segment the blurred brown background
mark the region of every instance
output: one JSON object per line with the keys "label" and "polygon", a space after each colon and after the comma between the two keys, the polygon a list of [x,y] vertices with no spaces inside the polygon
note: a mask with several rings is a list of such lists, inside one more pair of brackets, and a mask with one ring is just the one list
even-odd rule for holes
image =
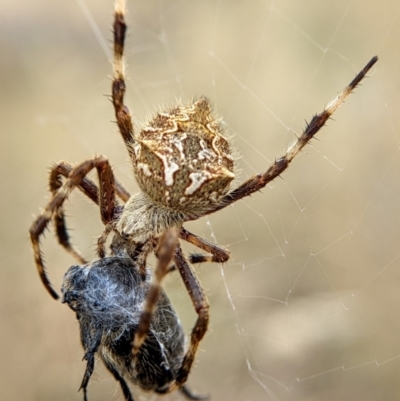
{"label": "blurred brown background", "polygon": [[[178,97],[187,102],[193,95],[207,95],[224,117],[241,157],[238,161],[241,179],[266,169],[309,119],[343,88],[375,53],[381,59],[370,75],[285,174],[262,192],[206,219],[187,225],[194,232],[231,248],[233,258],[224,266],[203,265],[196,268],[211,303],[212,323],[188,383],[198,391],[211,394],[213,400],[389,400],[398,399],[400,366],[400,224],[400,155],[400,6],[397,0],[277,1],[128,1],[128,104],[139,121],[154,112],[154,105],[171,105]],[[83,11],[87,8],[107,49],[111,37],[112,1],[0,1],[0,45],[1,183],[0,356],[0,400],[82,400],[77,392],[84,369],[76,319],[67,307],[52,300],[42,287],[35,270],[27,232],[35,214],[47,201],[47,174],[50,164],[61,159],[75,163],[100,153],[109,156],[118,177],[132,192],[136,191],[122,142],[113,123],[113,111],[105,95],[110,93],[110,64]],[[93,257],[95,237],[102,231],[97,209],[77,193],[67,205],[74,242],[89,257]],[[71,260],[47,233],[43,245],[50,276],[58,289]],[[89,400],[123,400],[119,387],[98,363],[89,390]],[[196,317],[177,274],[167,279],[166,287],[189,333]],[[137,399],[156,399],[155,395],[143,395],[134,389]],[[177,393],[164,397],[169,400],[184,399]]]}

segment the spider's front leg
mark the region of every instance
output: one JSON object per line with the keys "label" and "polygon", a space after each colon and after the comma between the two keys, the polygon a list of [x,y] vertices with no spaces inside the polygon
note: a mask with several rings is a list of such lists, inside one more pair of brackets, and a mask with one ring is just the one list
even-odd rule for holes
{"label": "spider's front leg", "polygon": [[[79,264],[86,264],[87,262],[80,253],[71,243],[66,224],[64,210],[61,205],[53,217],[53,223],[56,236],[60,245],[77,260]],[[65,162],[61,162],[51,168],[49,179],[49,188],[52,195],[54,197],[63,185],[62,177],[68,178],[69,175],[73,169],[73,167]],[[79,187],[85,195],[89,197],[92,201],[98,205],[98,188],[93,182],[86,178],[85,177]]]}
{"label": "spider's front leg", "polygon": [[336,98],[331,101],[321,113],[315,115],[307,125],[303,132],[287,149],[284,155],[276,160],[268,169],[265,173],[262,173],[250,178],[238,187],[228,193],[216,204],[208,211],[203,215],[207,215],[216,212],[237,201],[258,191],[263,188],[270,182],[282,174],[288,167],[291,162],[300,152],[307,143],[316,135],[326,122],[339,107],[362,80],[377,61],[378,57],[373,57],[348,85],[343,90]]}
{"label": "spider's front leg", "polygon": [[[44,210],[37,218],[32,225],[30,229],[30,235],[36,264],[38,272],[45,287],[54,299],[60,298],[54,289],[46,273],[45,267],[40,248],[40,237],[45,230],[49,222],[61,209],[60,216],[63,216],[62,208],[63,204],[74,188],[79,187],[84,188],[87,182],[85,178],[89,172],[95,168],[99,177],[99,193],[97,197],[103,223],[107,224],[113,220],[116,206],[115,193],[115,182],[111,166],[106,158],[101,156],[85,161],[73,168],[64,184],[55,192],[53,197]],[[60,230],[65,230],[65,223],[60,224],[64,224]],[[94,200],[94,192],[90,192],[92,196],[92,200]]]}
{"label": "spider's front leg", "polygon": [[[56,214],[53,216],[53,220],[56,236],[61,246],[77,260],[79,264],[84,264],[88,262],[82,257],[80,252],[71,244],[65,220],[64,208],[60,207]],[[63,184],[62,177],[67,179],[75,167],[70,164],[63,161],[52,167],[49,179],[49,187],[52,194],[54,197]],[[86,177],[84,177],[78,187],[82,193],[98,206],[99,206],[99,188],[93,181]],[[131,195],[118,180],[114,178],[115,190],[116,195],[125,203],[127,202]],[[106,230],[98,240],[98,253],[100,257],[104,257],[105,252],[104,249],[105,241],[110,231],[110,227],[106,226]],[[114,212],[114,216],[120,211],[116,209]]]}

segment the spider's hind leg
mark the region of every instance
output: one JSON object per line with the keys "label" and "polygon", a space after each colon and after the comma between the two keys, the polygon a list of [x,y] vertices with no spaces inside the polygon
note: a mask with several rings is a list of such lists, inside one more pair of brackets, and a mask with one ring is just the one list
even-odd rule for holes
{"label": "spider's hind leg", "polygon": [[115,5],[113,31],[114,36],[113,37],[114,57],[113,64],[114,70],[112,84],[112,101],[114,108],[118,127],[129,153],[131,158],[136,157],[131,146],[134,140],[133,135],[133,126],[131,116],[128,108],[124,103],[124,97],[126,89],[124,67],[124,53],[125,39],[127,27],[125,21],[125,6],[124,1],[116,1]]}

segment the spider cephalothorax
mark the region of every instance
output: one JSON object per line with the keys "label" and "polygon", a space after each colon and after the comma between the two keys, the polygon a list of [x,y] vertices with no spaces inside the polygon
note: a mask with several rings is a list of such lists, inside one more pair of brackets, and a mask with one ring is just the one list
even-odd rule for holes
{"label": "spider cephalothorax", "polygon": [[[30,232],[37,270],[45,287],[54,298],[59,298],[47,276],[40,248],[39,241],[49,222],[53,221],[59,243],[81,264],[70,269],[63,284],[64,300],[77,312],[88,364],[82,384],[86,401],[86,389],[94,364],[94,354],[101,349],[106,351],[102,358],[106,366],[120,383],[126,400],[133,400],[125,379],[143,388],[165,393],[179,388],[190,398],[194,397],[185,386],[200,342],[207,330],[209,321],[208,302],[191,264],[205,262],[226,262],[231,254],[224,248],[189,232],[183,227],[184,223],[218,211],[235,202],[258,191],[285,171],[293,159],[321,128],[378,60],[374,56],[342,92],[320,113],[315,115],[302,133],[285,152],[263,173],[253,176],[231,191],[230,186],[235,177],[232,150],[219,119],[214,116],[209,101],[201,97],[185,106],[180,105],[165,112],[160,112],[138,132],[134,131],[131,115],[124,103],[125,83],[123,56],[126,30],[124,0],[117,0],[115,4],[114,35],[114,74],[112,84],[112,100],[119,129],[131,159],[134,175],[141,191],[132,197],[115,178],[108,159],[100,155],[74,166],[62,161],[52,168],[49,181],[52,199],[31,227]],[[140,365],[142,370],[158,371],[151,358],[140,359],[141,349],[151,343],[155,328],[164,330],[180,328],[178,316],[161,326],[151,322],[163,301],[160,284],[171,261],[179,272],[198,316],[190,337],[187,349],[175,353],[174,368],[166,373],[144,376],[152,378],[150,384],[131,373]],[[63,207],[65,201],[74,188],[78,188],[98,206],[105,229],[98,241],[98,260],[89,264],[71,244],[67,232]],[[86,296],[93,288],[93,281],[80,280],[84,277],[103,277],[104,290],[109,289],[118,299],[117,305],[124,305],[123,294],[127,287],[136,290],[142,302],[131,302],[132,309],[140,307],[130,325],[108,321],[108,315],[113,306],[109,298],[102,303],[102,307],[94,313],[95,300]],[[147,256],[153,251],[159,260],[151,285],[148,284]],[[207,253],[184,256],[179,243],[178,238],[189,242]],[[99,186],[87,178],[87,174],[94,169],[98,172]],[[120,344],[108,330],[111,326],[112,332],[120,330],[125,336]],[[125,268],[133,271],[133,275],[112,274]],[[154,343],[156,347],[171,347],[164,340]],[[106,239],[112,234],[111,248],[106,249]],[[106,268],[103,275],[94,273]],[[173,310],[168,300],[165,305]],[[119,204],[117,198],[123,201],[123,205]],[[167,357],[163,362],[171,362]],[[93,275],[88,274],[92,267]]]}

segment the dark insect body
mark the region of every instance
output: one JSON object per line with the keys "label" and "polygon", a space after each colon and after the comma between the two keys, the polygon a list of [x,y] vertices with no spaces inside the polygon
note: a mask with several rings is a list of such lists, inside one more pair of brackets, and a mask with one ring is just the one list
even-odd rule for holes
{"label": "dark insect body", "polygon": [[[126,380],[146,390],[164,393],[176,377],[183,360],[185,352],[185,335],[177,314],[173,308],[165,292],[161,290],[154,311],[146,338],[135,356],[133,352],[133,341],[139,326],[143,306],[151,286],[151,272],[146,270],[146,277],[144,281],[137,265],[129,258],[107,257],[83,266],[77,265],[70,267],[64,277],[62,288],[62,302],[67,304],[76,314],[80,327],[80,334],[87,364],[81,387],[84,391],[84,398],[87,399],[87,386],[94,367],[96,352],[100,357],[106,367],[120,384],[126,400],[133,400]],[[180,388],[190,399],[201,399],[206,397],[195,396],[185,385]]]}

